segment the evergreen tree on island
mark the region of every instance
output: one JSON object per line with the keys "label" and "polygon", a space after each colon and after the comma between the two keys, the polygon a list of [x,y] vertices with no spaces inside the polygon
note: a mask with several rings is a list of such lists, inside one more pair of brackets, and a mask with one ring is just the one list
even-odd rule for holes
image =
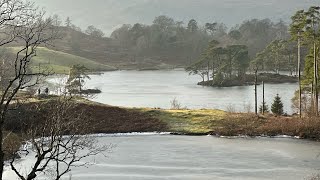
{"label": "evergreen tree on island", "polygon": [[283,104],[279,95],[278,93],[274,99],[274,101],[271,108],[272,113],[276,115],[282,115],[284,114],[283,109]]}

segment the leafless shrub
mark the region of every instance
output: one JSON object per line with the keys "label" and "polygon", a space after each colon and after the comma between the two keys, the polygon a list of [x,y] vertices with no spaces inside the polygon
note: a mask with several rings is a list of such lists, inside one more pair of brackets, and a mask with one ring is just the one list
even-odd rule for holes
{"label": "leafless shrub", "polygon": [[21,0],[0,0],[0,47],[2,47],[10,45],[15,46],[13,56],[1,57],[5,65],[2,64],[6,71],[11,73],[6,74],[6,77],[2,72],[2,80],[1,84],[2,86],[0,98],[0,145],[0,179],[2,179],[4,160],[5,160],[4,155],[3,141],[4,139],[2,130],[5,122],[7,121],[6,116],[10,105],[19,91],[33,86],[39,82],[41,78],[52,73],[47,69],[41,69],[37,72],[31,70],[32,58],[36,56],[36,51],[39,46],[51,45],[53,41],[58,38],[58,33],[57,29],[53,27],[50,19],[44,19],[44,12],[39,12],[32,3]]}
{"label": "leafless shrub", "polygon": [[12,132],[4,132],[3,147],[4,145],[5,152],[4,150],[5,158],[5,159],[9,159],[14,158],[17,156],[17,153],[16,153],[20,148],[22,141],[21,137],[20,137],[16,134]]}
{"label": "leafless shrub", "polygon": [[170,102],[172,111],[173,110],[178,110],[182,109],[181,103],[178,101],[176,97],[171,101]]}
{"label": "leafless shrub", "polygon": [[230,104],[226,107],[227,112],[232,113],[236,113],[236,107],[234,105]]}
{"label": "leafless shrub", "polygon": [[[24,132],[24,137],[27,141],[26,142],[25,148],[21,149],[17,152],[19,156],[24,156],[26,152],[32,151],[37,155],[34,163],[28,173],[23,174],[15,167],[16,156],[11,156],[13,157],[10,161],[11,168],[21,180],[29,180],[34,179],[41,174],[52,174],[53,178],[57,180],[63,176],[70,172],[71,168],[77,166],[85,166],[89,165],[87,162],[83,163],[81,162],[84,158],[102,153],[107,152],[112,148],[112,145],[99,145],[96,138],[88,134],[90,131],[90,119],[82,112],[77,112],[71,111],[74,107],[76,102],[72,101],[71,97],[63,96],[55,100],[55,104],[47,113],[41,124],[34,122],[26,132]],[[41,111],[42,106],[39,104],[37,111]],[[87,121],[83,121],[83,118],[88,118]]]}
{"label": "leafless shrub", "polygon": [[249,113],[253,112],[252,111],[252,105],[250,103],[246,104],[248,103],[244,103],[243,109],[244,107],[244,112]]}

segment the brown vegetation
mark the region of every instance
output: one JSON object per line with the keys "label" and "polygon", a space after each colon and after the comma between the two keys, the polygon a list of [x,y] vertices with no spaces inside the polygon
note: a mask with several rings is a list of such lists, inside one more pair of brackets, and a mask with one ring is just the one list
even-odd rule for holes
{"label": "brown vegetation", "polygon": [[[166,127],[166,124],[157,119],[147,115],[140,112],[118,107],[109,106],[97,104],[93,104],[81,102],[76,102],[75,106],[70,110],[69,114],[76,114],[82,112],[85,117],[81,118],[79,123],[89,127],[89,133],[113,133],[136,132],[165,131]],[[43,119],[50,112],[51,108],[55,106],[56,102],[55,100],[48,100],[50,101],[38,102],[33,102],[21,105],[16,109],[10,112],[8,116],[8,120],[5,125],[5,129],[13,132],[18,133],[22,131],[25,131],[30,128],[29,125],[37,123],[37,124],[41,125]]]}
{"label": "brown vegetation", "polygon": [[255,136],[261,136],[259,135],[270,136],[284,135],[293,136],[299,136],[299,138],[308,139],[313,139],[317,140],[320,139],[320,123],[319,118],[314,117],[304,118],[301,119],[297,117],[276,117],[271,115],[263,116],[256,116],[252,114],[229,114],[222,120],[217,123],[216,127],[213,128],[213,134],[216,134],[226,136],[236,136],[240,135]]}

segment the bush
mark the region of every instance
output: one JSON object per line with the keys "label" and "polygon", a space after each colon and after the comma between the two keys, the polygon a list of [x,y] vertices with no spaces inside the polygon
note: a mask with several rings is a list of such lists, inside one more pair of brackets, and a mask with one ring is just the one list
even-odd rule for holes
{"label": "bush", "polygon": [[17,134],[10,132],[5,131],[4,134],[3,145],[4,149],[5,159],[9,159],[15,157],[19,156],[18,155],[16,152],[18,151],[22,143],[22,139]]}
{"label": "bush", "polygon": [[182,109],[181,104],[175,97],[170,103],[171,103],[171,109],[174,110],[178,110]]}
{"label": "bush", "polygon": [[265,103],[267,102],[263,102],[260,106],[259,108],[259,112],[262,114],[267,113],[269,112],[269,108],[267,104]]}
{"label": "bush", "polygon": [[228,136],[234,136],[243,135],[252,136],[256,136],[260,135],[256,128],[260,127],[263,123],[263,119],[253,114],[228,114],[225,118],[225,119],[218,122],[216,128],[213,129],[213,132],[219,135]]}
{"label": "bush", "polygon": [[257,136],[263,135],[270,136],[284,135],[293,136],[298,136],[303,139],[311,139],[320,140],[320,123],[319,119],[315,117],[311,118],[304,118],[304,119],[293,117],[276,117],[269,115],[262,117],[255,116],[254,114],[229,114],[222,120],[218,121],[213,129],[213,133],[216,134],[226,136],[236,136],[240,135]]}

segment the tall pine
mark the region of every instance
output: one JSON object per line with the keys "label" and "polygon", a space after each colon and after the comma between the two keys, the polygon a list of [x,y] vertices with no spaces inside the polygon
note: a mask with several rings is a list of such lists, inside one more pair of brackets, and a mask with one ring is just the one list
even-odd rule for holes
{"label": "tall pine", "polygon": [[276,115],[282,115],[284,114],[283,109],[283,104],[279,95],[278,93],[274,99],[274,101],[271,108],[272,113]]}

